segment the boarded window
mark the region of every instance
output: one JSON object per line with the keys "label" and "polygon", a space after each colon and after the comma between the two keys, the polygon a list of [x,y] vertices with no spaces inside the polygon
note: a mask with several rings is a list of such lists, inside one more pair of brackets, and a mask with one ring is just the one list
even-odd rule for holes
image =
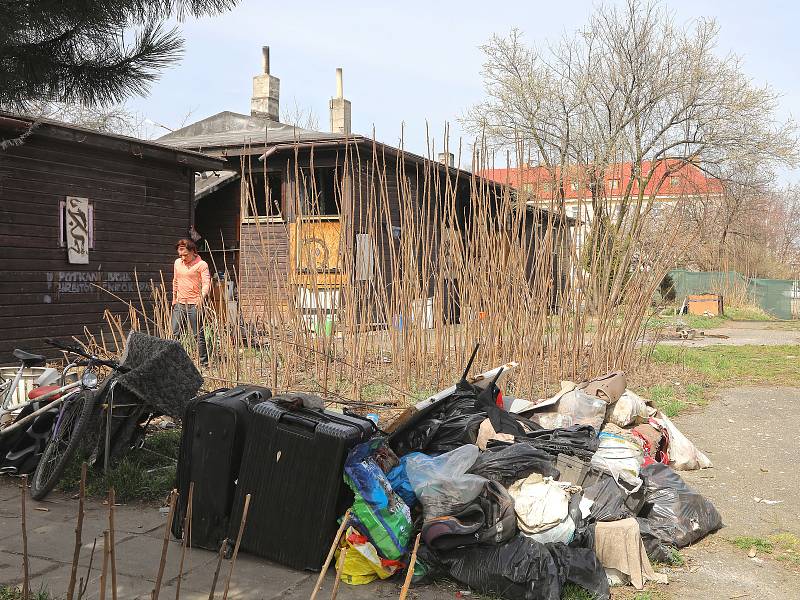
{"label": "boarded window", "polygon": [[374,250],[372,238],[369,234],[356,234],[355,280],[360,281],[369,281],[373,279],[374,267]]}

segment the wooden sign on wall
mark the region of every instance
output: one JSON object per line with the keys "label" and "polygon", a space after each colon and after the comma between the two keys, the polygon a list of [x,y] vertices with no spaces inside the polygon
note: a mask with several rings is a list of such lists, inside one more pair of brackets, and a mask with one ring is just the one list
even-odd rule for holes
{"label": "wooden sign on wall", "polygon": [[89,264],[89,205],[88,198],[66,197],[66,243],[68,254],[68,262],[72,264]]}

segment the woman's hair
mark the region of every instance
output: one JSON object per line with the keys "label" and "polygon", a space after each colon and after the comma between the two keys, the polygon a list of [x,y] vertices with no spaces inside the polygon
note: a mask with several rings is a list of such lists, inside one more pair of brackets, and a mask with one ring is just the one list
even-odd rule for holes
{"label": "woman's hair", "polygon": [[179,239],[175,246],[176,250],[181,247],[184,247],[188,251],[197,254],[197,247],[194,241],[187,239]]}

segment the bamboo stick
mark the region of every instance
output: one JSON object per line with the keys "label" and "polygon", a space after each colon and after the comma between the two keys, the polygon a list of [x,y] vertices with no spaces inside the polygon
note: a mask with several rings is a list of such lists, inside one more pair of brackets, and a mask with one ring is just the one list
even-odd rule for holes
{"label": "bamboo stick", "polygon": [[112,600],[117,600],[117,579],[116,564],[115,541],[114,511],[115,501],[115,491],[113,487],[109,491],[109,512],[108,516],[109,522],[109,537],[110,551],[109,555],[110,561],[112,593]]}
{"label": "bamboo stick", "polygon": [[340,549],[340,554],[339,559],[337,565],[333,587],[331,595],[331,600],[335,600],[337,596],[341,580],[341,577],[347,552],[348,550],[346,545]]}
{"label": "bamboo stick", "polygon": [[179,600],[182,580],[183,576],[184,561],[187,547],[190,543],[190,535],[192,515],[193,494],[194,486],[194,482],[190,482],[187,504],[187,511],[184,519],[183,528],[183,540],[179,568],[179,572],[176,587],[176,600]]}
{"label": "bamboo stick", "polygon": [[85,504],[87,467],[87,463],[83,462],[81,466],[81,474],[79,490],[79,499],[78,512],[75,533],[75,542],[73,552],[73,556],[67,593],[67,600],[73,600],[82,539],[82,532]]}
{"label": "bamboo stick", "polygon": [[30,591],[29,559],[28,555],[26,509],[27,483],[27,475],[23,475],[21,489],[21,521],[23,545],[23,577],[22,596],[23,600],[28,600]]}
{"label": "bamboo stick", "polygon": [[164,571],[168,550],[169,539],[177,498],[177,490],[173,489],[170,495],[170,503],[169,511],[165,528],[163,543],[157,577],[154,588],[152,592],[152,596],[154,600],[158,600],[162,583]]}
{"label": "bamboo stick", "polygon": [[399,600],[405,600],[412,580],[419,546],[421,537],[421,532],[416,537],[413,549],[402,588],[400,593]]}
{"label": "bamboo stick", "polygon": [[335,551],[341,537],[348,526],[350,521],[350,509],[348,509],[344,515],[341,523],[335,535],[328,554],[324,563],[321,569],[320,574],[310,597],[310,600],[315,600],[316,597],[323,583],[325,575],[329,567],[335,553]]}
{"label": "bamboo stick", "polygon": [[93,541],[92,550],[91,550],[89,563],[87,568],[86,577],[82,577],[79,584],[78,588],[79,592],[78,596],[78,600],[81,600],[85,594],[89,584],[92,566],[96,548],[97,538],[95,537]]}
{"label": "bamboo stick", "polygon": [[208,600],[214,600],[215,590],[219,575],[223,558],[229,544],[229,540],[225,539],[222,543],[220,549],[218,553],[218,558],[215,570],[213,577],[210,591]]}
{"label": "bamboo stick", "polygon": [[237,556],[244,530],[250,503],[251,495],[247,494],[245,497],[241,521],[231,560],[231,561],[223,595],[223,600],[227,600],[228,595]]}
{"label": "bamboo stick", "polygon": [[110,553],[109,542],[109,533],[106,529],[103,533],[104,540],[103,551],[103,560],[100,581],[99,600],[105,600],[107,586],[108,566]]}

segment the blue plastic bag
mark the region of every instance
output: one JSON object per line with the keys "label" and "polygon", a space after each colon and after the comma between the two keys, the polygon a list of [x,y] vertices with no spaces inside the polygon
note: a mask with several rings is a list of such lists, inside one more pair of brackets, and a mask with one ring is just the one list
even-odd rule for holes
{"label": "blue plastic bag", "polygon": [[351,449],[345,462],[344,473],[344,480],[349,487],[368,504],[377,509],[384,509],[388,507],[392,488],[384,473],[373,459],[372,454],[381,444],[384,440],[376,439],[358,445]]}
{"label": "blue plastic bag", "polygon": [[389,482],[392,488],[403,500],[409,507],[413,507],[417,502],[417,497],[409,480],[406,470],[406,463],[408,458],[417,455],[421,455],[421,453],[411,453],[401,458],[401,464],[390,471],[387,476]]}

